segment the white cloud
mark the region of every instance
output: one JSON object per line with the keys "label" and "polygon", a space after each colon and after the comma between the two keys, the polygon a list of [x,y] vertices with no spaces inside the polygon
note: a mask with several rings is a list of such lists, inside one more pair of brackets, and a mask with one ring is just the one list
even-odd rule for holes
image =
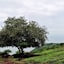
{"label": "white cloud", "polygon": [[[36,14],[41,15],[45,16],[43,15],[47,16],[54,15],[58,12],[56,11],[60,11],[64,10],[64,1],[62,0],[7,0],[3,1],[5,0],[0,0],[1,1],[0,4],[1,2],[0,6],[1,4],[0,9],[2,12],[0,12],[1,14],[3,11],[4,14],[7,13],[9,17],[11,14],[11,13],[15,13],[11,15],[19,14],[17,15],[24,14],[24,15],[27,14],[25,15],[32,14]],[[0,16],[1,16],[1,15],[0,14]]]}
{"label": "white cloud", "polygon": [[[60,0],[59,1],[55,0],[50,1],[52,0],[34,0],[36,1],[32,0],[23,0],[23,4],[26,8],[26,12],[27,11],[30,13],[35,13],[45,15],[51,15],[58,11],[63,9],[64,5],[64,1]],[[22,1],[21,0],[21,2],[22,2]]]}
{"label": "white cloud", "polygon": [[[64,20],[63,19],[64,15],[60,15],[61,14],[63,14],[64,10],[64,0],[0,0],[0,25],[1,27],[3,23],[3,19],[4,21],[7,17],[11,16],[9,17],[13,16],[17,16],[15,17],[19,16],[23,15],[21,16],[26,16],[26,18],[33,20],[35,20],[39,22],[41,26],[42,25],[46,25],[49,31],[50,31],[50,35],[53,34],[64,34],[64,29],[63,31],[64,24],[63,26],[64,23],[63,21],[61,21],[61,19]],[[62,16],[62,18],[60,17]],[[62,24],[61,22],[62,22],[63,22]],[[56,17],[53,17],[54,16]]]}

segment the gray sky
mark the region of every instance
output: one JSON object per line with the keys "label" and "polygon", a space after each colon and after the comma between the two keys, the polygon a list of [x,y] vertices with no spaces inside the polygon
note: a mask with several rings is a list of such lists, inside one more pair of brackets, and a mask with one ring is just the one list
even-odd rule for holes
{"label": "gray sky", "polygon": [[29,20],[34,20],[38,22],[41,26],[46,26],[47,28],[48,33],[49,31],[48,37],[48,41],[51,42],[64,42],[64,0],[0,0],[0,29],[3,25],[3,20],[4,22],[6,18],[9,17],[13,17],[13,16],[17,17],[21,16],[25,16],[25,18],[27,18]]}

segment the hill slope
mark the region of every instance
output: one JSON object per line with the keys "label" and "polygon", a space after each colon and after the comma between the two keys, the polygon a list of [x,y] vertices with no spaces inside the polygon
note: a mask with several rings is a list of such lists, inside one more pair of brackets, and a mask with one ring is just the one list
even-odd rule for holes
{"label": "hill slope", "polygon": [[[28,58],[29,59],[26,59],[24,60],[30,62],[28,61],[40,62],[50,64],[64,64],[64,45],[62,46],[58,46],[54,48],[44,50],[42,49],[43,47],[40,49],[35,49],[38,51],[35,51],[35,54],[40,54],[40,56]],[[34,51],[33,50],[33,52],[34,52]]]}

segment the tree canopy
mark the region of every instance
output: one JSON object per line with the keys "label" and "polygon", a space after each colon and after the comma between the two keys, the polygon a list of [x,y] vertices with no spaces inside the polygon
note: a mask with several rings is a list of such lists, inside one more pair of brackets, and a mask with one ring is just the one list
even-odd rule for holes
{"label": "tree canopy", "polygon": [[1,31],[0,32],[0,47],[10,46],[14,46],[18,48],[20,52],[20,49],[23,53],[23,48],[30,47],[36,47],[43,46],[43,45],[45,42],[47,38],[47,32],[45,27],[40,27],[37,22],[33,21],[28,21],[23,17],[16,18],[14,17],[10,18],[12,17],[8,17],[8,18],[5,22],[5,24]]}

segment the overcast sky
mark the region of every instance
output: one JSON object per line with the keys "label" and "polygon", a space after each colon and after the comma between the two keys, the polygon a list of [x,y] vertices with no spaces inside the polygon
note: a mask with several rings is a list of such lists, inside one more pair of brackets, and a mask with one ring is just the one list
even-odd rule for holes
{"label": "overcast sky", "polygon": [[29,20],[33,20],[38,22],[39,24],[39,25],[48,27],[47,28],[48,33],[49,31],[48,37],[48,41],[51,42],[64,42],[64,0],[0,0],[0,29],[3,25],[3,23],[7,17],[13,17],[13,16],[17,17],[21,16],[25,16],[25,18],[27,18]]}

